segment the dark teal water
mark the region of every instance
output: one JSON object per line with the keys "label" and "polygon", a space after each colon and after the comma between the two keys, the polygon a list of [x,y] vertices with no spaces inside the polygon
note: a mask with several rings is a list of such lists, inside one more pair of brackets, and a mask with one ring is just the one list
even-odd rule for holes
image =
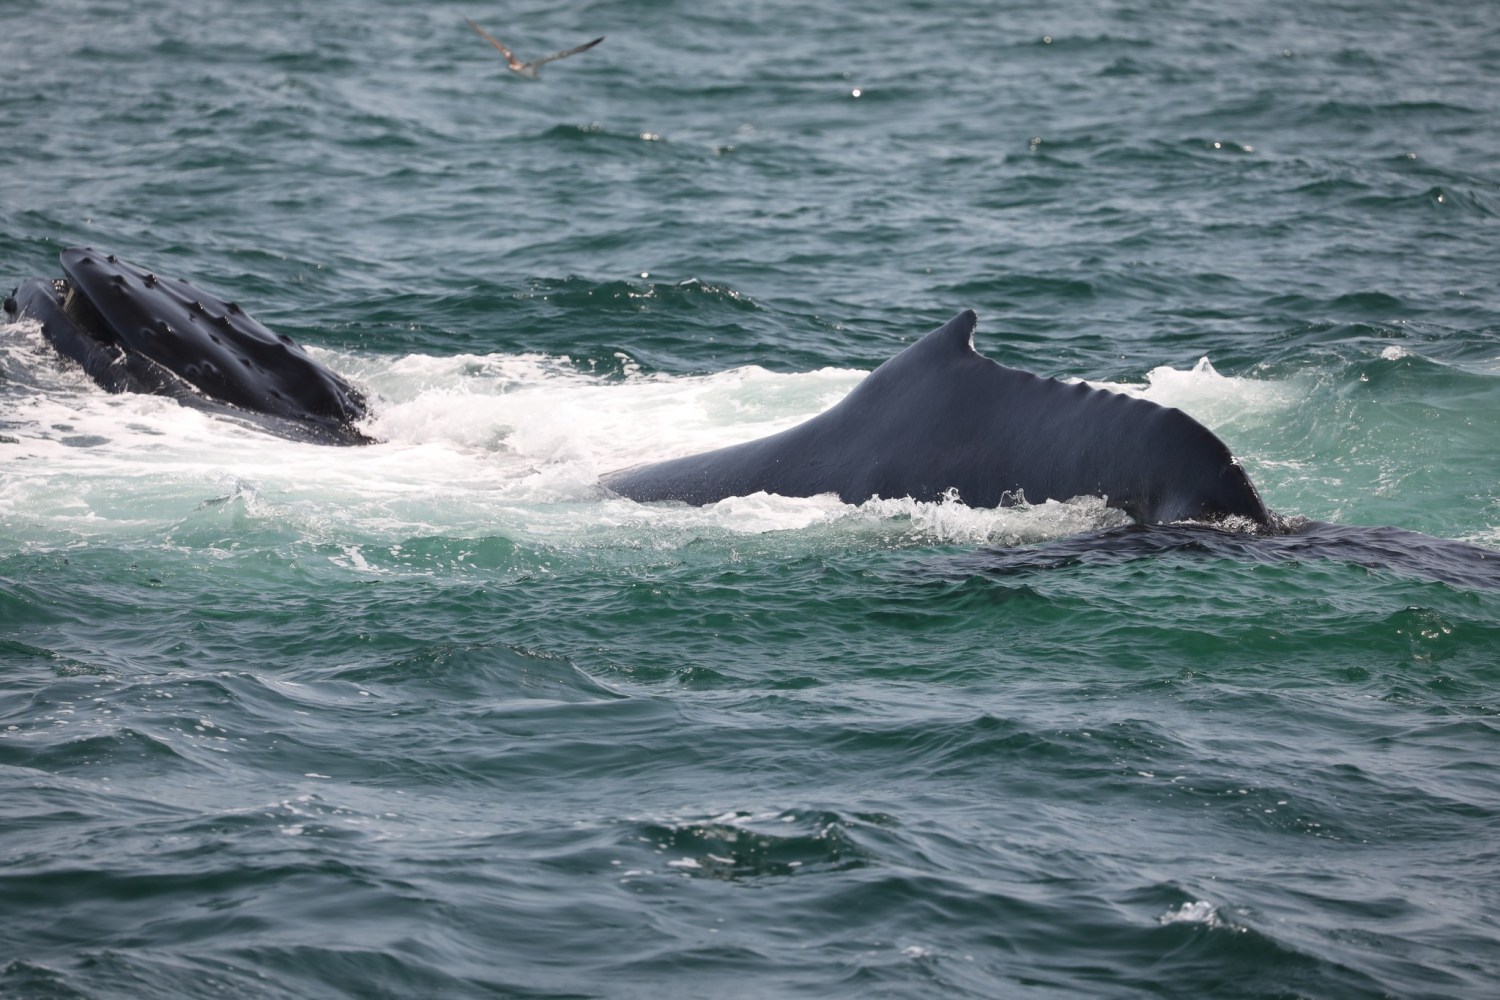
{"label": "dark teal water", "polygon": [[[1500,293],[1500,8],[1485,3],[1039,4],[611,2],[515,8],[381,2],[0,2],[0,282],[56,272],[60,247],[89,243],[227,295],[355,380],[376,399],[370,449],[294,444],[154,397],[109,396],[55,360],[31,324],[0,325],[0,995],[40,998],[546,996],[1472,997],[1495,994],[1500,968]],[[1226,439],[1276,510],[1326,523],[1295,537],[1253,540],[1186,528],[1132,530],[1095,504],[978,511],[952,505],[740,497],[703,510],[641,506],[600,493],[601,471],[759,435],[826,408],[878,363],[964,307],[980,312],[979,350],[1009,365],[1115,385],[1188,410]],[[607,35],[598,48],[521,81],[462,22],[468,15],[529,56]]]}

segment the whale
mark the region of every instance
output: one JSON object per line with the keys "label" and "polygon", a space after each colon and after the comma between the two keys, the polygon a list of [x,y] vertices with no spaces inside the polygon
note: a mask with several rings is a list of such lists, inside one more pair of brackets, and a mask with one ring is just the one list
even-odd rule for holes
{"label": "whale", "polygon": [[3,303],[10,317],[38,320],[44,337],[58,353],[75,362],[106,391],[160,394],[192,407],[247,420],[282,436],[325,444],[354,445],[372,441],[357,426],[369,415],[364,393],[315,359],[289,337],[267,329],[238,306],[180,279],[162,276],[93,248],[73,247],[60,252],[62,278],[26,278]]}
{"label": "whale", "polygon": [[[1212,431],[1180,410],[1081,382],[1060,380],[1005,366],[979,354],[973,346],[978,314],[966,309],[878,367],[833,407],[787,430],[744,443],[607,472],[598,479],[605,494],[645,503],[711,504],[730,497],[767,493],[796,498],[832,494],[853,505],[875,498],[953,501],[980,508],[1097,496],[1141,524],[1209,523],[1251,531],[1276,528],[1279,517],[1267,509],[1243,466]],[[266,328],[233,302],[91,248],[74,246],[59,253],[63,277],[26,279],[3,303],[8,315],[37,319],[45,340],[108,391],[162,394],[189,406],[251,421],[284,436],[340,446],[371,443],[359,426],[370,414],[365,395],[286,336]]]}
{"label": "whale", "polygon": [[872,499],[957,500],[973,508],[1098,496],[1142,525],[1193,522],[1238,526],[1249,532],[1274,528],[1277,523],[1240,462],[1212,431],[1179,409],[1080,382],[1067,382],[1004,366],[977,353],[973,341],[978,315],[967,309],[885,362],[831,408],[789,429],[748,442],[608,472],[600,480],[610,493],[641,502],[676,502],[695,506],[758,493],[804,498],[832,493],[851,505]]}

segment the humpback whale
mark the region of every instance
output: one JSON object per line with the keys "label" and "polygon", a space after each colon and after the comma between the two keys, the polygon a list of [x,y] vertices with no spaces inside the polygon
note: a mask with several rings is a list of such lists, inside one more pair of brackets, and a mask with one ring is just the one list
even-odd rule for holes
{"label": "humpback whale", "polygon": [[[1280,526],[1227,446],[1203,425],[1179,410],[1085,384],[1068,383],[1000,365],[975,351],[976,313],[967,309],[877,368],[839,403],[799,425],[758,440],[607,473],[599,478],[605,491],[641,502],[672,501],[695,505],[761,492],[798,497],[834,494],[850,504],[873,498],[956,499],[976,508],[1095,495],[1143,524],[1203,522],[1253,530]],[[61,253],[63,279],[28,278],[4,303],[7,313],[39,319],[45,338],[108,391],[158,393],[190,405],[255,421],[282,435],[335,444],[369,443],[357,425],[368,414],[364,395],[293,342],[254,321],[237,305],[90,248],[71,248]]]}
{"label": "humpback whale", "polygon": [[607,490],[638,501],[677,501],[697,505],[758,492],[800,497],[833,493],[850,504],[876,497],[935,501],[950,496],[976,508],[1096,495],[1142,524],[1198,521],[1266,528],[1275,523],[1243,467],[1211,431],[1180,410],[1081,383],[1065,383],[1001,365],[976,353],[973,343],[977,314],[967,309],[877,368],[839,403],[803,423],[768,437],[703,453],[614,471],[600,478]]}
{"label": "humpback whale", "polygon": [[332,444],[362,444],[370,441],[355,425],[368,414],[364,396],[347,381],[316,361],[288,337],[270,331],[238,307],[179,279],[163,277],[92,248],[69,248],[59,254],[64,278],[27,278],[3,304],[12,317],[29,316],[39,321],[44,336],[60,354],[78,362],[90,377],[109,392],[136,392],[169,396],[189,406],[249,419],[281,435]]}

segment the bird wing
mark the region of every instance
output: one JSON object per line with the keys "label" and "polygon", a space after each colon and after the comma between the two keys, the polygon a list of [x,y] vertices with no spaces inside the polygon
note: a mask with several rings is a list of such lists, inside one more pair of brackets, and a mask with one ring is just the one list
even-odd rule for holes
{"label": "bird wing", "polygon": [[582,52],[595,46],[604,40],[604,35],[583,44],[533,60],[525,65],[532,67],[538,67],[543,64],[549,62]]}
{"label": "bird wing", "polygon": [[471,19],[465,18],[466,23],[477,33],[497,49],[506,59],[510,69],[521,72],[527,64],[523,64],[505,45],[486,31]]}

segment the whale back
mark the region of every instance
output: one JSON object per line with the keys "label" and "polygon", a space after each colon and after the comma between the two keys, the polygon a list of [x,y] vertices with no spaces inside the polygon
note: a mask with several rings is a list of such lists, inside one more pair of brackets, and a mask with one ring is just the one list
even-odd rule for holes
{"label": "whale back", "polygon": [[699,505],[760,491],[788,496],[835,494],[850,504],[878,497],[935,501],[951,493],[976,508],[1096,495],[1145,524],[1242,516],[1264,526],[1270,517],[1244,470],[1214,433],[1180,410],[1080,383],[1066,383],[997,364],[974,351],[975,313],[964,311],[879,367],[834,407],[795,427],[759,440],[607,474],[601,482],[613,492],[642,502],[674,500]]}

